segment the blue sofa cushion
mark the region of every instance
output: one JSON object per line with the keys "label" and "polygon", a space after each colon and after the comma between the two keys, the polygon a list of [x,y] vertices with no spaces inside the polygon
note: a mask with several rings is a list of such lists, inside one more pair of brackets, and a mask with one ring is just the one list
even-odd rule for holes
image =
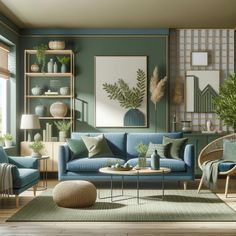
{"label": "blue sofa cushion", "polygon": [[[107,143],[115,157],[122,158],[120,159],[125,159],[126,155],[126,133],[104,133],[104,137],[106,138]],[[88,136],[93,137],[99,135],[103,133],[88,133],[74,132],[71,134],[71,138],[74,139],[78,139],[82,137],[80,136]]]}
{"label": "blue sofa cushion", "polygon": [[34,169],[22,168],[18,168],[17,178],[14,178],[13,187],[16,188],[21,188],[25,186],[38,179],[39,179],[39,174],[38,170]]}
{"label": "blue sofa cushion", "polygon": [[[171,159],[165,159],[161,158],[160,161],[160,166],[163,167],[169,168],[174,172],[179,172],[186,171],[186,165],[184,161],[183,160]],[[131,166],[136,166],[138,162],[138,158],[134,158],[127,161]],[[147,163],[150,168],[151,165],[151,159],[149,158],[147,158]]]}
{"label": "blue sofa cushion", "polygon": [[2,146],[0,146],[0,163],[9,163],[8,156]]}
{"label": "blue sofa cushion", "polygon": [[110,161],[115,162],[119,161],[122,164],[126,163],[125,162],[125,160],[118,158],[105,157],[101,158],[92,158],[94,159],[88,158],[83,158],[72,160],[68,162],[67,163],[67,171],[75,172],[80,171],[98,171],[99,169],[100,168],[108,166],[108,165]]}
{"label": "blue sofa cushion", "polygon": [[236,164],[236,163],[228,162],[224,162],[226,163],[221,163],[219,164],[218,169],[220,172],[224,172],[228,171],[233,168]]}
{"label": "blue sofa cushion", "polygon": [[163,139],[163,135],[164,136],[172,138],[182,138],[183,136],[184,135],[180,132],[176,132],[178,133],[131,133],[127,134],[127,157],[128,159],[135,158],[138,156],[138,153],[136,149],[134,148],[141,142],[147,145],[149,145],[150,142],[157,144],[162,144]]}

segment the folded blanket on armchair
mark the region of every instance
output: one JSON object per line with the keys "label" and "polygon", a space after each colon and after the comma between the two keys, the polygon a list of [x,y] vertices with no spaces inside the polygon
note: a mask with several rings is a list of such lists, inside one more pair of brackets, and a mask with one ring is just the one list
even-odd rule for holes
{"label": "folded blanket on armchair", "polygon": [[8,163],[0,163],[0,194],[5,194],[10,195],[8,194],[13,194],[13,183],[12,170],[16,166]]}
{"label": "folded blanket on armchair", "polygon": [[219,165],[222,163],[229,162],[233,162],[226,160],[221,159],[217,160],[213,160],[205,161],[202,166],[203,176],[203,180],[204,184],[205,184],[210,188],[214,190],[217,189],[217,184],[219,169]]}

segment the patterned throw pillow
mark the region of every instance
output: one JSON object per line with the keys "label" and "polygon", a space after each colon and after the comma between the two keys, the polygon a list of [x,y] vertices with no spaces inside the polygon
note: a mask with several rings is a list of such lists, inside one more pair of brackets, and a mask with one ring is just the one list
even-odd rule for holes
{"label": "patterned throw pillow", "polygon": [[163,144],[155,144],[150,142],[149,145],[147,153],[146,152],[146,157],[150,158],[154,151],[157,150],[158,155],[162,158],[169,158],[170,156],[170,149],[172,144],[171,143]]}
{"label": "patterned throw pillow", "polygon": [[184,149],[186,144],[188,140],[188,138],[173,139],[165,136],[163,136],[163,144],[171,143],[172,144],[171,147],[170,151],[171,157],[172,158],[182,160],[183,156]]}
{"label": "patterned throw pillow", "polygon": [[84,142],[85,146],[86,146],[89,153],[89,157],[114,157],[114,156],[110,148],[107,143],[105,138],[104,135],[99,135],[95,137],[89,137],[83,136],[81,137]]}
{"label": "patterned throw pillow", "polygon": [[72,159],[82,158],[84,157],[88,157],[88,151],[82,139],[67,139],[67,143],[69,147],[73,154],[72,157]]}

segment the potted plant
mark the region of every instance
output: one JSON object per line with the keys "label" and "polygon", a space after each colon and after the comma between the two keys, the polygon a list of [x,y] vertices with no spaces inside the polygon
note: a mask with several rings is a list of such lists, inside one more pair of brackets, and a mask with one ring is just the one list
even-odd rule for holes
{"label": "potted plant", "polygon": [[61,69],[61,73],[66,73],[67,69],[66,66],[68,63],[70,59],[70,57],[62,56],[57,56],[57,60],[62,64]]}
{"label": "potted plant", "polygon": [[70,128],[72,124],[72,121],[67,121],[64,120],[60,121],[55,122],[57,121],[54,122],[54,123],[59,131],[59,140],[60,142],[64,142],[66,141],[67,133],[67,132]]}
{"label": "potted plant", "polygon": [[137,164],[136,168],[146,168],[147,166],[146,157],[146,153],[148,149],[148,146],[142,143],[139,144],[135,147],[136,149],[139,154],[138,160],[138,164]]}
{"label": "potted plant", "polygon": [[220,87],[219,96],[218,96],[214,98],[215,112],[224,123],[225,125],[230,126],[233,128],[234,132],[236,132],[236,92],[235,94],[236,88],[236,74],[234,73],[228,76]]}
{"label": "potted plant", "polygon": [[34,50],[36,50],[36,58],[39,65],[42,65],[41,70],[42,73],[46,72],[45,71],[46,58],[45,55],[46,51],[48,48],[49,47],[45,44],[39,44],[41,45],[34,46]]}
{"label": "potted plant", "polygon": [[29,146],[32,150],[31,156],[34,157],[40,158],[42,155],[40,152],[44,147],[43,143],[40,141],[35,141],[31,143],[30,142]]}
{"label": "potted plant", "polygon": [[13,135],[12,135],[8,133],[7,132],[4,136],[5,146],[6,147],[8,148],[12,146],[13,139]]}

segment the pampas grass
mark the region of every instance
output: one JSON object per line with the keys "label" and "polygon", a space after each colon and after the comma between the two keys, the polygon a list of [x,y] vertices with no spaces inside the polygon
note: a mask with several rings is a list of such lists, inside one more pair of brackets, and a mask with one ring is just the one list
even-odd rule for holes
{"label": "pampas grass", "polygon": [[151,100],[154,104],[156,108],[156,105],[161,99],[164,96],[165,92],[165,88],[167,80],[167,77],[162,78],[160,81],[158,71],[157,65],[154,69],[153,74],[150,80],[150,86]]}

